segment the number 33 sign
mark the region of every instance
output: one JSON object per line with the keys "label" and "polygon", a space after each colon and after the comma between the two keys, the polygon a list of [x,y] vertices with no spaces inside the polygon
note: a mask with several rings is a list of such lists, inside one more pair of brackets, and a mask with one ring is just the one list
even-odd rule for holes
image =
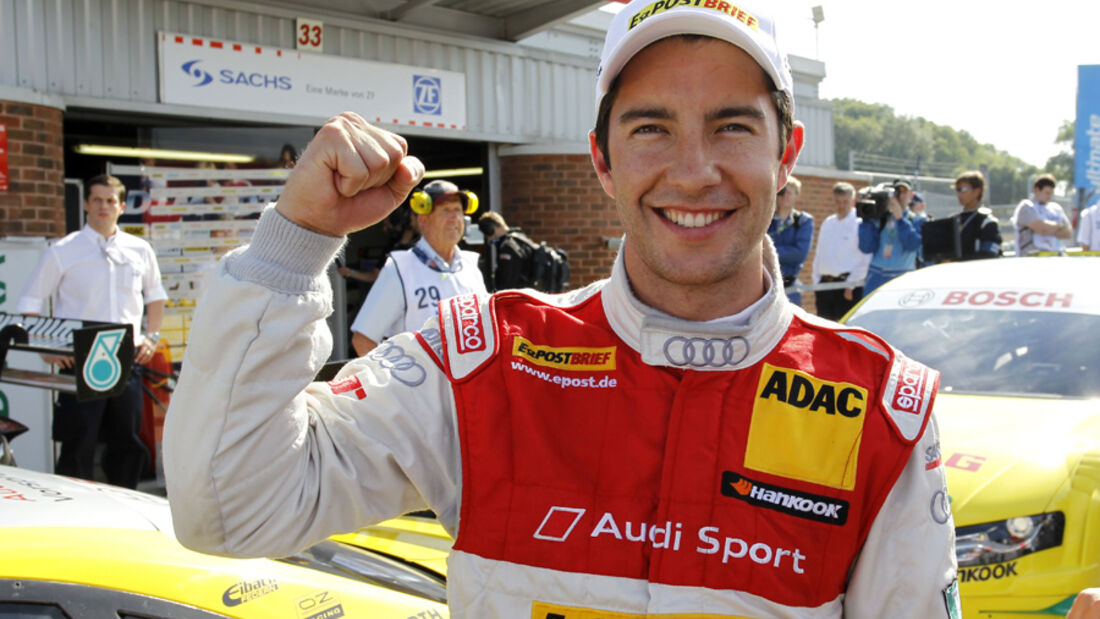
{"label": "number 33 sign", "polygon": [[323,23],[318,20],[314,20],[303,18],[296,18],[296,49],[302,51],[323,52]]}

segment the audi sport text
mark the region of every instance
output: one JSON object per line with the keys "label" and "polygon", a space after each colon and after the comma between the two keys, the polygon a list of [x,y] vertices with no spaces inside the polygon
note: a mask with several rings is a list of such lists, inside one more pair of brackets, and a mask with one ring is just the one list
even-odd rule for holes
{"label": "audi sport text", "polygon": [[[802,562],[808,558],[797,548],[791,549],[773,546],[767,543],[724,534],[718,526],[701,526],[695,530],[694,551],[704,555],[721,555],[721,561],[724,565],[732,560],[749,560],[760,565],[801,574],[805,572]],[[677,552],[687,548],[684,523],[668,521],[661,523],[634,522],[630,520],[618,521],[611,512],[604,512],[588,534],[592,538],[611,538],[622,542],[648,544],[653,548]],[[586,509],[557,506],[552,506],[533,536],[537,539],[564,543],[584,516]]]}

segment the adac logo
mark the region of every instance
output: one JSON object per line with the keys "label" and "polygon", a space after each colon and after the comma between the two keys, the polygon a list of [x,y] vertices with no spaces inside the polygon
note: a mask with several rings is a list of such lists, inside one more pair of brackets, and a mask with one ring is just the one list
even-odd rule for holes
{"label": "adac logo", "polygon": [[214,78],[210,73],[196,66],[202,60],[192,60],[184,63],[181,67],[184,72],[190,76],[196,78],[197,82],[192,86],[197,87],[204,86],[212,82]]}
{"label": "adac logo", "polygon": [[413,75],[413,108],[415,113],[431,115],[441,115],[442,109],[442,95],[441,78],[432,76]]}
{"label": "adac logo", "polygon": [[798,517],[828,524],[841,525],[846,523],[850,504],[843,500],[785,488],[752,480],[732,471],[724,471],[722,475],[721,488],[721,495],[744,501],[750,504]]}
{"label": "adac logo", "polygon": [[122,363],[118,358],[117,353],[126,334],[126,329],[104,330],[97,334],[90,348],[90,352],[84,364],[82,373],[85,383],[93,390],[100,392],[110,391],[122,377]]}
{"label": "adac logo", "polygon": [[758,398],[775,400],[796,408],[820,412],[830,415],[838,414],[850,418],[859,417],[864,411],[866,400],[866,391],[849,384],[820,380],[796,371],[774,368],[764,381],[764,386]]}

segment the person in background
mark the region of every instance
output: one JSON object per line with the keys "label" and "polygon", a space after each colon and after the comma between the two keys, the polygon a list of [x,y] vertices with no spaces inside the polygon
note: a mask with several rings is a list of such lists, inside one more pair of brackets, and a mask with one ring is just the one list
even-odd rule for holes
{"label": "person in background", "polygon": [[276,163],[276,167],[290,169],[294,167],[298,159],[298,153],[295,147],[291,144],[288,143],[283,145],[280,151],[279,157]]}
{"label": "person in background", "polygon": [[1087,208],[1080,214],[1077,241],[1083,251],[1100,251],[1100,200],[1098,202]]}
{"label": "person in background", "polygon": [[957,223],[956,228],[959,232],[961,255],[958,259],[963,260],[994,258],[1002,255],[1001,248],[1002,240],[999,221],[990,209],[981,205],[984,194],[985,179],[980,171],[973,170],[964,172],[956,178],[954,185],[957,199],[964,210],[953,216]]}
{"label": "person in background", "polygon": [[479,263],[489,292],[494,292],[500,290],[526,288],[533,285],[534,279],[532,257],[536,244],[519,230],[509,227],[500,213],[489,211],[479,218],[478,227],[485,237],[486,244]]}
{"label": "person in background", "polygon": [[[921,223],[932,220],[932,218],[927,212],[926,207],[926,203],[922,195],[918,192],[914,191],[909,203],[909,210],[916,215],[922,218]],[[916,265],[918,269],[928,264],[924,261],[923,251],[923,247],[918,250]]]}
{"label": "person in background", "polygon": [[[57,241],[47,249],[32,273],[17,305],[17,312],[41,316],[50,297],[57,295],[53,315],[62,318],[133,324],[136,364],[147,363],[154,355],[167,299],[155,254],[148,242],[120,230],[117,223],[124,210],[126,187],[114,176],[101,175],[90,179],[85,183],[84,209],[87,217],[85,227]],[[139,374],[131,371],[125,390],[115,397],[79,402],[74,395],[59,394],[55,408],[52,431],[54,439],[62,444],[55,470],[58,474],[94,480],[96,446],[101,434],[107,442],[101,465],[109,483],[129,488],[137,486],[149,455],[139,436],[142,420],[143,401]],[[47,361],[70,372],[73,365],[72,357],[45,356]],[[148,328],[141,329],[144,316]]]}
{"label": "person in background", "polygon": [[464,215],[476,208],[476,197],[470,192],[460,191],[455,184],[445,180],[434,180],[413,195],[410,204],[415,214],[422,237],[411,249],[391,252],[371,288],[351,327],[353,347],[359,356],[366,355],[384,339],[398,333],[417,329],[435,313],[438,302],[461,294],[486,293],[484,280],[478,268],[478,253],[457,249],[464,232]]}
{"label": "person in background", "polygon": [[909,210],[916,215],[923,216],[926,220],[930,219],[926,212],[926,203],[923,197],[919,192],[913,191],[909,203]]}
{"label": "person in background", "polygon": [[[869,255],[859,251],[859,218],[855,210],[856,190],[849,182],[837,182],[833,189],[833,200],[835,211],[824,220],[818,233],[817,247],[813,264],[813,283],[859,282],[865,279],[870,259]],[[821,290],[815,292],[818,315],[831,320],[838,320],[860,300],[863,290],[862,283],[858,286]]]}
{"label": "person in background", "polygon": [[879,221],[862,220],[859,227],[859,250],[871,256],[863,295],[869,294],[884,283],[906,272],[915,270],[921,247],[921,225],[925,218],[910,211],[907,206],[912,198],[913,193],[910,183],[904,179],[894,183],[894,195],[888,199],[886,215]]}
{"label": "person in background", "polygon": [[1059,204],[1052,201],[1056,180],[1052,174],[1041,174],[1033,184],[1033,198],[1022,200],[1017,207],[1012,219],[1016,232],[1017,256],[1032,256],[1042,251],[1063,252],[1062,239],[1072,239],[1073,229],[1072,224]]}
{"label": "person in background", "polygon": [[814,227],[814,220],[811,214],[795,209],[801,190],[801,181],[792,175],[788,180],[787,185],[777,193],[775,213],[769,226],[768,233],[774,243],[778,256],[783,282],[788,298],[793,304],[801,306],[801,292],[789,290],[796,281],[811,247]]}

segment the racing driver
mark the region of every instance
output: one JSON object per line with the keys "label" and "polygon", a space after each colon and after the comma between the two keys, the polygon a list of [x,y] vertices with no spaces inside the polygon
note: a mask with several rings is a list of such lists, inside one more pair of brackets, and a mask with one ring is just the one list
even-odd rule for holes
{"label": "racing driver", "polygon": [[803,128],[792,120],[792,75],[763,7],[706,0],[634,0],[617,16],[608,32],[598,74],[598,121],[590,139],[595,172],[617,208],[626,236],[609,278],[561,296],[511,292],[443,300],[436,321],[388,340],[327,383],[310,382],[330,350],[331,291],[323,274],[349,233],[379,221],[415,187],[424,172],[402,138],[344,113],[322,127],[293,171],[276,206],[264,212],[249,247],[223,259],[194,318],[190,343],[166,427],[166,471],[175,527],[182,542],[201,551],[240,556],[286,556],[327,536],[427,506],[456,539],[449,561],[449,603],[455,618],[797,617],[922,618],[959,616],[953,527],[931,406],[940,377],[870,334],[816,318],[789,304],[766,228],[803,144]]}

